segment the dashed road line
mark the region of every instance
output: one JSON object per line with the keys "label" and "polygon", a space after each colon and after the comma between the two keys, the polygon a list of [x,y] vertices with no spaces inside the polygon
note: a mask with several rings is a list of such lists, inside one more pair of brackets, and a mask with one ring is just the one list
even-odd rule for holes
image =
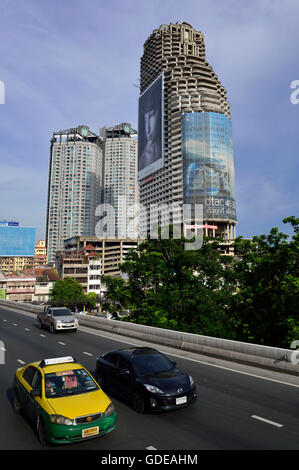
{"label": "dashed road line", "polygon": [[94,355],[88,352],[84,352],[82,353],[89,356],[93,356]]}
{"label": "dashed road line", "polygon": [[[255,378],[273,382],[297,388],[299,388],[299,384],[294,383],[263,376],[255,374],[251,372],[243,371],[230,367],[213,363],[200,359],[188,357],[184,355],[172,353],[167,351],[170,356],[178,357],[185,360],[190,361],[217,368],[231,372],[240,374],[248,376]],[[128,344],[134,345],[129,338],[126,340],[122,340],[113,336],[106,335],[98,332],[92,331],[88,328],[81,325],[79,328],[82,332],[95,335],[114,340]],[[17,313],[33,318],[37,315],[29,312],[19,311]],[[15,311],[15,307],[6,307],[14,311]],[[141,345],[135,343],[136,346]],[[7,321],[5,318],[3,321]],[[162,350],[162,346],[160,345],[160,346]]]}
{"label": "dashed road line", "polygon": [[63,342],[58,342],[58,344],[65,346],[67,344]]}
{"label": "dashed road line", "polygon": [[272,421],[256,415],[252,415],[251,418],[253,418],[257,420],[259,420],[268,424],[270,424],[274,426],[279,428],[283,427],[283,425],[279,423],[275,422]]}
{"label": "dashed road line", "polygon": [[17,362],[23,365],[26,363],[20,359],[17,359]]}

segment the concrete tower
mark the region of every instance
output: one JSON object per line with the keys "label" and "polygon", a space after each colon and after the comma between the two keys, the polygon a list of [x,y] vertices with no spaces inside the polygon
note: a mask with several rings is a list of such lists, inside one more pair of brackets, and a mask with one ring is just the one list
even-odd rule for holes
{"label": "concrete tower", "polygon": [[[137,131],[133,129],[129,123],[122,123],[113,127],[105,127],[100,130],[100,135],[103,140],[104,162],[104,186],[103,203],[110,205],[113,209],[113,213],[108,212],[105,236],[120,238],[137,238],[138,234],[138,225],[134,217],[138,200],[137,165],[137,137]],[[114,220],[109,220],[111,216]]]}
{"label": "concrete tower", "polygon": [[[203,208],[203,220],[196,220],[193,210],[185,224],[191,226],[193,231],[203,227],[205,235],[222,237],[228,239],[234,238],[236,221],[233,154],[232,144],[230,107],[226,97],[226,92],[210,64],[206,60],[203,34],[193,28],[190,24],[184,22],[167,25],[163,25],[153,31],[144,44],[144,51],[141,57],[138,144],[139,148],[138,165],[138,176],[140,188],[140,203],[147,209],[147,214],[142,218],[140,228],[143,233],[149,230],[151,222],[149,215],[151,207],[155,220],[159,220],[159,214],[155,214],[155,205],[177,208],[181,212],[184,204],[201,204]],[[155,118],[160,132],[149,131]],[[148,149],[146,161],[144,149]],[[157,118],[152,117],[155,112]]]}
{"label": "concrete tower", "polygon": [[102,173],[102,144],[98,136],[90,131],[87,126],[79,126],[75,128],[55,132],[51,141],[49,171],[46,231],[46,243],[49,263],[54,263],[56,251],[63,249],[65,239],[80,235],[85,236],[95,235],[96,207],[101,203]]}

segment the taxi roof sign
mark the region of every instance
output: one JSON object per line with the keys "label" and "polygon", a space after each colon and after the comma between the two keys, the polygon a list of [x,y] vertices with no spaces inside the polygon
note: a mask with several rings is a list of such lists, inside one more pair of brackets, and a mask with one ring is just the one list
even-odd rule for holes
{"label": "taxi roof sign", "polygon": [[72,362],[75,362],[74,358],[70,356],[65,356],[67,357],[61,357],[46,359],[42,360],[40,364],[40,367],[42,367],[50,365],[60,364]]}

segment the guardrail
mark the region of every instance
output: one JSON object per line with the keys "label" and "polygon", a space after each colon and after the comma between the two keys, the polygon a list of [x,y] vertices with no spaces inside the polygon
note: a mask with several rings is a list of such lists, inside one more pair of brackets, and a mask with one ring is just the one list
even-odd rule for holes
{"label": "guardrail", "polygon": [[[105,318],[83,314],[78,314],[79,324],[93,328],[114,333],[129,338],[137,339],[151,343],[163,345],[182,350],[219,358],[287,373],[295,375],[299,375],[299,359],[294,360],[294,350],[278,348],[211,337],[142,325],[116,320],[110,320]],[[43,307],[11,301],[7,301],[0,299],[0,305],[11,307],[35,313],[41,311]]]}

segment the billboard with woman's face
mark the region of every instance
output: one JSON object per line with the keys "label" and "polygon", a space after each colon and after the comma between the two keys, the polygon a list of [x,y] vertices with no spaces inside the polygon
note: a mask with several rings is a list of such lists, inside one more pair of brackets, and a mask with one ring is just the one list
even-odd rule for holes
{"label": "billboard with woman's face", "polygon": [[231,120],[222,114],[210,112],[203,112],[199,113],[187,113],[182,116],[182,155],[184,163],[184,204],[203,204],[203,217],[210,220],[221,219],[236,221],[235,186],[235,178],[232,139],[232,129]]}
{"label": "billboard with woman's face", "polygon": [[162,167],[164,163],[163,146],[163,74],[161,74],[142,94],[139,99],[138,145],[138,178],[141,179],[149,175]]}

